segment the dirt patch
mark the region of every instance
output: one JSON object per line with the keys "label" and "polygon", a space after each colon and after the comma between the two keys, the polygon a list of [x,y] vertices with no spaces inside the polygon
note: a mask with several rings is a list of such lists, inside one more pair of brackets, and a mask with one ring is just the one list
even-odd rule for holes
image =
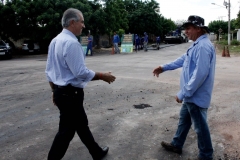
{"label": "dirt patch", "polygon": [[134,105],[133,104],[134,108],[139,109],[143,109],[149,107],[153,107],[148,104],[140,104],[138,105]]}

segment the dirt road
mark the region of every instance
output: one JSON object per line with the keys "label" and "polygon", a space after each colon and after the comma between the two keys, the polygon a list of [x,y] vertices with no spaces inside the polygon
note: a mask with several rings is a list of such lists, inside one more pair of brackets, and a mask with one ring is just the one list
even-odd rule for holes
{"label": "dirt road", "polygon": [[[97,142],[101,145],[111,147],[105,160],[183,160],[196,157],[198,152],[197,146],[196,135],[191,128],[183,149],[183,155],[166,152],[160,145],[162,140],[170,141],[176,131],[180,109],[181,105],[175,102],[174,98],[179,88],[179,79],[181,70],[177,70],[161,74],[159,78],[153,77],[152,70],[159,65],[174,60],[187,50],[190,43],[188,43],[157,50],[150,50],[146,52],[141,51],[136,53],[128,54],[120,54],[112,55],[108,53],[95,54],[94,56],[86,58],[86,64],[88,68],[97,71],[111,71],[117,78],[113,84],[108,84],[102,81],[98,81],[90,82],[85,89],[85,99],[84,103],[86,112],[88,116],[90,128]],[[51,103],[51,91],[45,77],[44,73],[46,61],[46,55],[39,55],[35,56],[30,56],[8,60],[0,60],[0,160],[45,160],[55,135],[58,129],[59,116],[58,109]],[[214,159],[219,160],[231,160],[240,159],[240,109],[240,57],[222,58],[219,53],[217,57],[216,76],[211,106],[208,113],[209,124],[214,148]],[[66,154],[63,160],[92,160],[89,153],[76,134],[70,145]],[[137,109],[133,105],[148,104],[149,106],[143,109]]]}

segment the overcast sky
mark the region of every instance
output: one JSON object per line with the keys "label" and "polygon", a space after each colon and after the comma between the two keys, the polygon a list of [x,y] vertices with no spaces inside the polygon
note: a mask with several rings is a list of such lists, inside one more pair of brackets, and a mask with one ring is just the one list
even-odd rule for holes
{"label": "overcast sky", "polygon": [[[191,15],[197,15],[205,19],[205,25],[207,26],[211,21],[215,20],[219,20],[228,21],[228,9],[226,9],[223,5],[224,0],[155,0],[160,4],[160,13],[166,18],[171,18],[174,22],[178,20],[187,20],[188,16]],[[231,7],[230,8],[230,18],[232,19],[236,19],[240,6],[240,0],[230,0]],[[214,3],[218,5],[215,5],[210,3]],[[225,0],[227,2],[228,4],[228,0]]]}

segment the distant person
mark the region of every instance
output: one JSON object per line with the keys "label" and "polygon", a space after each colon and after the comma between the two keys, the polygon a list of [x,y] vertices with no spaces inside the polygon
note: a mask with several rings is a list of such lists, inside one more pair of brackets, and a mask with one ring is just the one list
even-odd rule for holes
{"label": "distant person", "polygon": [[62,32],[55,37],[51,42],[48,49],[48,55],[45,73],[49,82],[52,92],[52,99],[54,104],[58,107],[60,114],[59,128],[48,155],[48,160],[59,160],[63,158],[68,148],[70,142],[73,138],[76,132],[88,150],[94,160],[101,160],[107,153],[109,149],[108,147],[100,147],[94,139],[88,125],[88,119],[83,106],[84,96],[84,89],[88,82],[94,80],[102,80],[110,84],[115,80],[115,77],[109,73],[102,73],[89,70],[85,65],[85,53],[84,53],[81,45],[76,37],[80,35],[85,27],[84,22],[84,18],[82,12],[76,9],[70,8],[65,11],[62,18],[62,24],[63,28]]}
{"label": "distant person", "polygon": [[140,46],[142,50],[144,46],[144,36],[143,36],[141,37],[140,38]]}
{"label": "distant person", "polygon": [[135,51],[138,51],[140,48],[140,39],[138,35],[136,33],[135,36]]}
{"label": "distant person", "polygon": [[160,49],[160,43],[161,39],[160,36],[157,36],[156,39],[157,49]]}
{"label": "distant person", "polygon": [[178,27],[175,31],[174,35],[175,34],[174,36],[179,36],[181,33],[181,29],[180,28],[182,27]]}
{"label": "distant person", "polygon": [[88,43],[86,52],[86,56],[88,56],[88,53],[90,49],[90,54],[92,57],[92,37],[89,33],[88,35]]}
{"label": "distant person", "polygon": [[148,40],[148,36],[146,32],[144,32],[144,42],[143,43],[144,47],[144,51],[145,51],[149,50],[147,48]]}
{"label": "distant person", "polygon": [[118,53],[120,53],[120,51],[118,47],[118,43],[120,42],[120,38],[119,37],[116,33],[117,32],[114,32],[113,41],[114,46],[114,50],[115,54]]}
{"label": "distant person", "polygon": [[170,70],[174,70],[182,67],[182,71],[180,79],[180,90],[177,94],[175,98],[178,103],[183,103],[181,108],[180,113],[179,121],[177,130],[171,142],[170,143],[162,141],[161,144],[166,150],[180,154],[182,153],[182,149],[186,139],[187,135],[192,124],[197,135],[199,153],[197,159],[202,160],[213,160],[213,150],[210,133],[208,125],[207,116],[207,112],[210,104],[214,82],[216,59],[216,55],[214,47],[208,37],[206,33],[209,33],[208,27],[204,26],[204,19],[198,16],[189,16],[188,21],[182,25],[184,29],[185,27],[185,32],[189,39],[190,39],[194,42],[184,54],[173,62],[160,66],[154,69],[153,75],[159,77],[160,73]]}

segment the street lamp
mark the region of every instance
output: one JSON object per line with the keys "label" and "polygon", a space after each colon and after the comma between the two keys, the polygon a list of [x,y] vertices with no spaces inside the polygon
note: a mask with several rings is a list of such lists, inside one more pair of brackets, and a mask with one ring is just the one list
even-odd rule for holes
{"label": "street lamp", "polygon": [[[230,39],[231,35],[230,30],[230,0],[228,0],[228,3],[224,0],[223,4],[228,10],[228,45],[230,45]],[[223,7],[223,6],[215,4],[216,3],[212,3],[210,4],[216,5],[222,7]]]}
{"label": "street lamp", "polygon": [[219,5],[215,3],[211,3],[211,4],[219,6],[225,8],[224,6]]}
{"label": "street lamp", "polygon": [[225,16],[218,16],[219,21],[220,20],[223,20],[223,17],[227,17]]}

